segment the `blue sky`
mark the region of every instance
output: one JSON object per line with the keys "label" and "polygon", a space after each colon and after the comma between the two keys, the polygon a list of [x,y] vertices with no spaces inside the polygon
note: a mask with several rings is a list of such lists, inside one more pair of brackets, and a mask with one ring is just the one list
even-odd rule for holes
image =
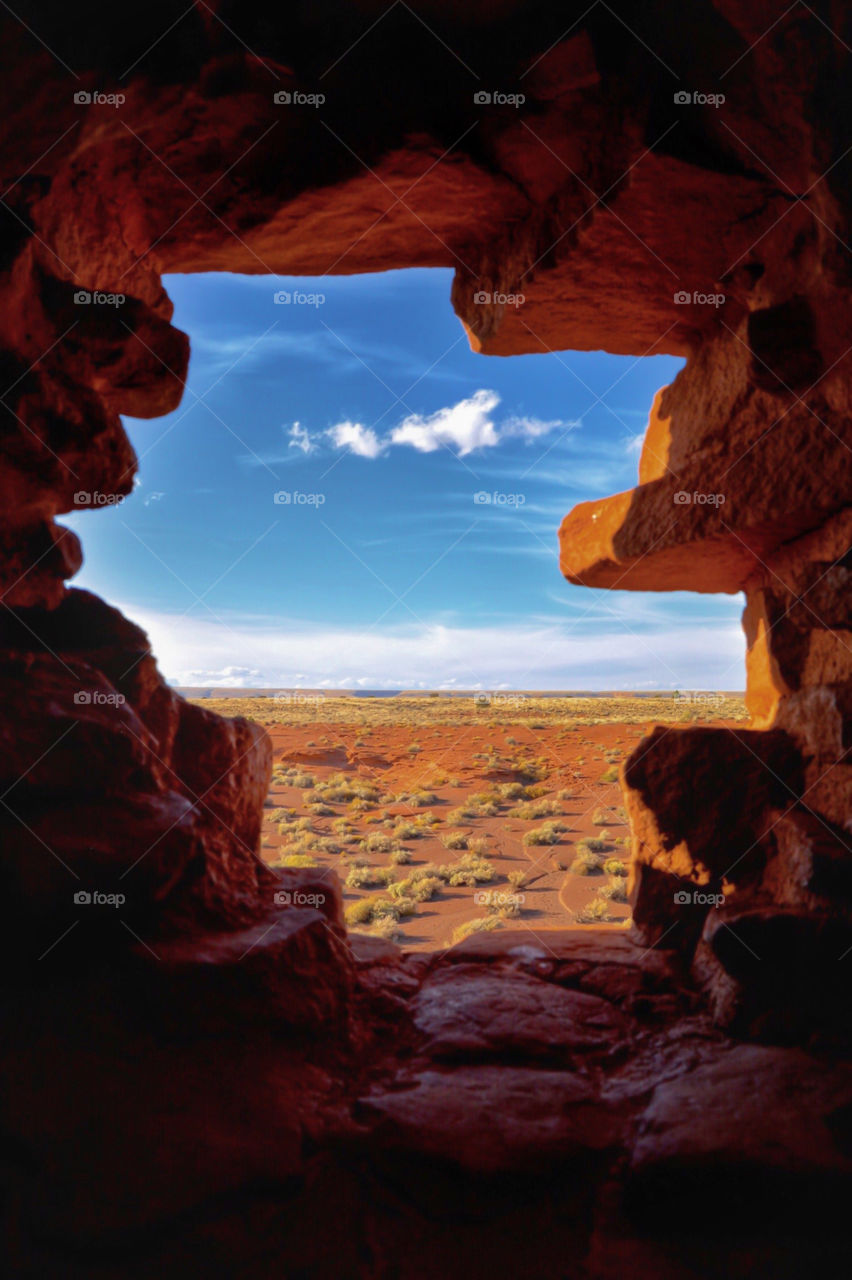
{"label": "blue sky", "polygon": [[674,377],[682,362],[668,356],[640,359],[576,352],[504,358],[475,356],[449,303],[451,272],[412,270],[374,275],[297,280],[223,275],[170,276],[164,282],[192,346],[187,390],[179,409],[162,419],[124,422],[141,460],[135,493],[114,510],[74,513],[67,521],[82,537],[87,561],[75,582],[98,592],[148,629],[165,676],[176,683],[260,686],[527,688],[740,688],[743,668],[740,598],[594,591],[571,586],[559,575],[556,535],[561,517],[577,502],[629,488],[636,482],[638,451],[653,393]]}

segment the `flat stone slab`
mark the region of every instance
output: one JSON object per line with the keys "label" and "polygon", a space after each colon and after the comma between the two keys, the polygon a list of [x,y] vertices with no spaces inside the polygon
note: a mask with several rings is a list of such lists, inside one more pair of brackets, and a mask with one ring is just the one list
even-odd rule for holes
{"label": "flat stone slab", "polygon": [[741,1045],[721,1050],[716,1059],[657,1087],[642,1118],[632,1152],[628,1193],[637,1203],[638,1212],[678,1214],[686,1201],[700,1206],[703,1223],[709,1216],[785,1212],[785,1203],[797,1219],[806,1206],[830,1205],[832,1186],[847,1197],[852,1183],[852,1066],[825,1062],[797,1049]]}
{"label": "flat stone slab", "polygon": [[398,1078],[393,1088],[376,1090],[361,1100],[361,1108],[378,1121],[373,1140],[381,1147],[445,1160],[473,1173],[492,1174],[511,1171],[540,1173],[544,1168],[606,1150],[618,1144],[624,1123],[618,1109],[601,1105],[591,1080],[570,1072],[479,1064],[448,1070],[427,1070],[407,1078]]}
{"label": "flat stone slab", "polygon": [[564,1057],[593,1050],[609,1050],[625,1037],[625,1021],[613,1006],[599,997],[564,988],[520,971],[504,969],[496,973],[489,965],[457,964],[439,967],[423,985],[411,1008],[416,1028],[427,1038],[426,1052],[435,1057],[498,1056],[502,1059]]}

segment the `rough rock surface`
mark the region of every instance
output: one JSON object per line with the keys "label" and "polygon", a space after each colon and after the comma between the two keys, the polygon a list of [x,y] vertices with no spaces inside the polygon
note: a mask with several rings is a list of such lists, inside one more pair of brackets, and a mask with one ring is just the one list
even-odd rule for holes
{"label": "rough rock surface", "polygon": [[[844,979],[852,949],[852,797],[850,303],[849,9],[834,0],[782,7],[755,0],[621,5],[328,3],[273,12],[255,0],[115,5],[50,1],[1,13],[0,402],[0,646],[6,696],[0,716],[0,825],[7,961],[0,999],[19,1044],[3,1052],[4,1243],[10,1275],[80,1278],[493,1276],[674,1277],[835,1274],[850,1177],[849,1027]],[[475,350],[495,355],[569,348],[684,355],[686,368],[654,398],[635,490],[579,506],[561,526],[561,564],[570,581],[612,588],[744,592],[750,730],[656,730],[624,767],[634,841],[634,938],[475,939],[432,961],[344,937],[337,892],[308,878],[272,876],[256,856],[271,748],[257,728],[188,706],[163,683],[144,633],[103,602],[69,587],[83,550],[59,517],[128,495],[138,467],[119,415],[153,419],[180,403],[190,350],[160,281],[164,272],[345,273],[409,266],[455,267],[452,302]],[[297,906],[296,888],[323,895],[319,909]]]}

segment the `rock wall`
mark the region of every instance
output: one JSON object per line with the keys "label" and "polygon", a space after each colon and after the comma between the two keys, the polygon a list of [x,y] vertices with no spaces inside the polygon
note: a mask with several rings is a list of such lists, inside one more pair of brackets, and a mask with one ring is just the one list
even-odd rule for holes
{"label": "rock wall", "polygon": [[[654,0],[623,13],[611,5],[322,3],[273,12],[255,0],[115,5],[50,1],[0,19],[2,126],[0,643],[7,696],[0,719],[5,945],[24,970],[2,988],[7,1013],[21,1031],[25,1071],[4,1060],[9,1099],[3,1122],[12,1188],[5,1231],[17,1275],[173,1275],[201,1257],[211,1275],[279,1275],[282,1249],[294,1275],[428,1275],[457,1247],[443,1274],[488,1275],[509,1247],[501,1232],[512,1197],[538,1167],[538,1275],[746,1275],[756,1256],[776,1275],[800,1275],[817,1230],[806,1186],[837,1206],[848,1172],[848,1103],[839,1067],[786,1050],[736,1046],[731,1036],[840,1046],[844,1032],[843,958],[849,948],[850,788],[850,302],[849,11],[837,0],[779,9],[760,0]],[[572,348],[685,355],[687,366],[654,400],[636,489],[575,508],[561,526],[562,568],[571,582],[611,588],[745,592],[750,729],[656,729],[635,752],[623,773],[634,837],[633,899],[637,946],[617,959],[560,956],[557,971],[516,976],[537,958],[499,956],[493,972],[515,977],[508,1008],[462,1049],[439,1015],[446,983],[390,953],[366,964],[347,947],[334,901],[325,912],[288,907],[255,853],[271,754],[264,734],[189,706],[164,686],[144,634],[99,599],[69,587],[83,554],[61,515],[130,493],[137,465],[119,414],[152,419],[180,402],[190,349],[160,282],[163,272],[344,273],[412,266],[455,267],[452,301],[475,349],[494,355]],[[728,1214],[725,1185],[744,1188],[755,1171],[806,1210],[796,1247],[753,1197],[742,1235],[690,1250],[688,1192]],[[570,1089],[563,1077],[589,1049],[583,1004],[564,991],[584,984],[610,1001],[597,1026],[624,1072],[617,1085],[592,1055]],[[800,1090],[810,1126],[777,1132],[751,1093],[754,1078],[773,1083],[775,1108]],[[714,1140],[689,1130],[682,1115],[707,1095],[720,1107],[743,1099]],[[74,894],[123,893],[123,917],[79,919]],[[331,1248],[323,1206],[332,1187],[352,1235]],[[459,1162],[446,1092],[471,1098],[460,1131],[472,1154]],[[661,992],[645,971],[647,948],[670,954]],[[683,1024],[701,988],[717,1021]],[[682,1191],[677,1225],[658,1220],[672,1185]],[[555,1056],[541,1055],[560,1021],[572,1028]],[[489,990],[473,956],[468,1003]],[[665,1030],[643,1058],[648,1016]],[[464,1079],[446,1074],[455,1054],[469,1061]],[[535,1006],[528,1037],[509,1031]],[[68,1119],[82,1106],[92,1139]],[[392,1224],[403,1203],[408,1236]]]}

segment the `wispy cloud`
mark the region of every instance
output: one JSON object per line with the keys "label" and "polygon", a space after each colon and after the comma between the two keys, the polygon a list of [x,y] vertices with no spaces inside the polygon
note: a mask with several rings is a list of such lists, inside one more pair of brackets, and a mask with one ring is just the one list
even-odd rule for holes
{"label": "wispy cloud", "polygon": [[[433,453],[445,447],[460,457],[495,448],[506,440],[522,438],[530,442],[541,439],[557,429],[563,431],[579,426],[579,420],[545,420],[532,416],[510,415],[498,421],[494,414],[500,403],[500,396],[495,390],[479,389],[470,396],[428,414],[409,414],[387,433],[380,435],[373,427],[351,419],[345,419],[323,430],[310,431],[298,421],[285,430],[289,438],[288,449],[298,449],[305,456],[330,447],[345,450],[355,456],[371,460],[381,457],[392,447],[407,447],[421,453]],[[254,466],[286,461],[286,457],[254,455],[240,459],[247,465]]]}
{"label": "wispy cloud", "polygon": [[356,422],[344,421],[332,427],[326,434],[338,448],[347,450],[356,456],[369,459],[376,459],[387,449],[387,441],[381,441],[373,429]]}
{"label": "wispy cloud", "polygon": [[238,687],[421,688],[445,687],[484,688],[600,689],[646,687],[675,688],[736,688],[741,681],[744,640],[736,622],[685,622],[660,634],[640,633],[618,617],[598,617],[594,635],[566,620],[497,626],[468,626],[426,621],[403,627],[333,627],[292,619],[224,615],[222,622],[125,606],[126,612],[148,630],[162,670],[173,683]]}

